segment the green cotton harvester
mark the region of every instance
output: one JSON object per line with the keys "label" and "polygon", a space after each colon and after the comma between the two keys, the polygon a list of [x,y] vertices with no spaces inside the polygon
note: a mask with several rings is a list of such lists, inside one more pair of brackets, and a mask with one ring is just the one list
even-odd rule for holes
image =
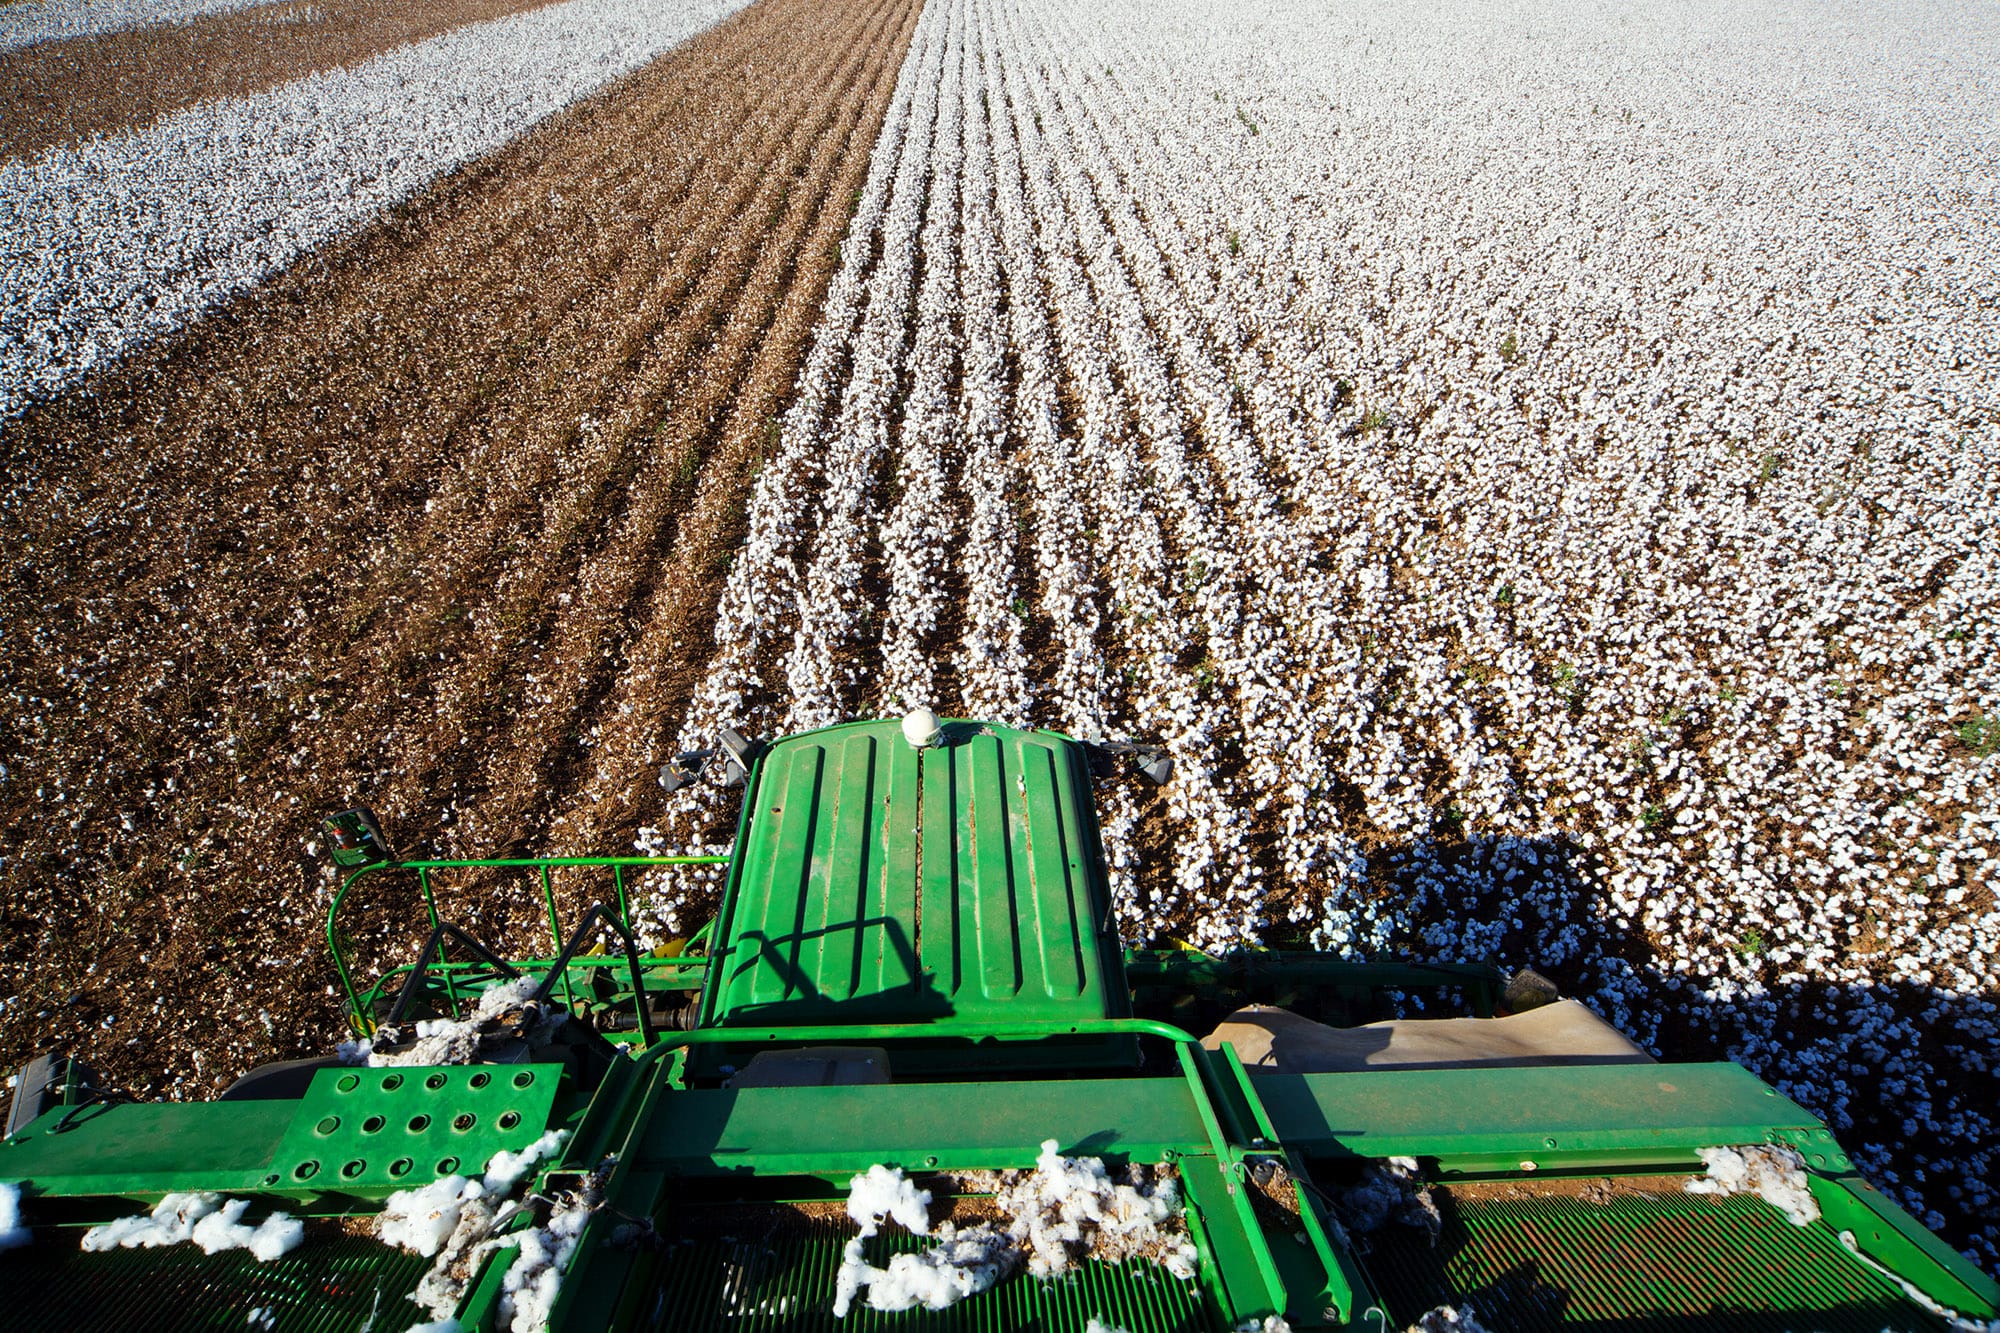
{"label": "green cotton harvester", "polygon": [[[211,1103],[141,1103],[107,1094],[77,1062],[46,1055],[21,1073],[0,1161],[0,1327],[75,1332],[92,1329],[1002,1330],[1561,1329],[1943,1330],[1995,1320],[2000,1288],[1861,1178],[1826,1125],[1735,1064],[1662,1064],[1538,977],[1478,966],[1346,961],[1315,953],[1121,948],[1090,792],[1125,763],[1171,782],[1161,751],[919,714],[680,756],[661,779],[670,789],[709,773],[743,789],[730,856],[403,862],[365,810],[326,822],[342,880],[327,931],[357,1034],[337,1055],[257,1068]],[[640,953],[628,905],[644,882],[694,872],[724,883],[715,919],[683,942]],[[364,987],[351,955],[391,936],[423,947]],[[524,957],[519,935],[547,933],[550,956]],[[594,904],[566,929],[558,904]],[[446,919],[455,897],[488,913]],[[1415,995],[1426,1018],[1396,1014]]]}

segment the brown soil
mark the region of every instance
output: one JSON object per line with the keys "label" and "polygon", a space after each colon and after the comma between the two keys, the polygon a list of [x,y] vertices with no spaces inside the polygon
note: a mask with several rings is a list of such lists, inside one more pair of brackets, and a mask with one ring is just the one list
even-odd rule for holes
{"label": "brown soil", "polygon": [[1603,1205],[1617,1199],[1634,1197],[1681,1196],[1690,1175],[1665,1175],[1517,1178],[1497,1181],[1436,1184],[1430,1186],[1433,1193],[1443,1199],[1490,1201],[1507,1201],[1567,1198]]}
{"label": "brown soil", "polygon": [[358,63],[395,47],[420,41],[454,28],[541,7],[552,0],[436,0],[416,7],[396,0],[295,0],[186,22],[44,43],[0,54],[0,158],[32,155],[48,148],[138,127],[181,107],[216,98],[253,93],[322,70]]}
{"label": "brown soil", "polygon": [[[649,759],[711,651],[709,621],[757,460],[796,374],[919,7],[914,0],[764,0],[167,344],[0,431],[7,481],[0,498],[0,609],[10,648],[0,659],[0,853],[9,885],[0,935],[0,1062],[49,1047],[71,1050],[138,1094],[202,1094],[256,1062],[323,1048],[338,1028],[322,924],[332,874],[301,855],[318,814],[359,801],[374,806],[405,856],[626,848],[658,795]],[[491,936],[514,915],[489,898],[453,914]],[[409,947],[414,903],[401,923],[357,943]]]}

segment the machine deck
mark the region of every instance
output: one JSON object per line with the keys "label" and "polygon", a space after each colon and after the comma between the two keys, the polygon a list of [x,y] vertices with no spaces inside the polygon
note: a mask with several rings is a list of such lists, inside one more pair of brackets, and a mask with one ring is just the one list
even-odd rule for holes
{"label": "machine deck", "polygon": [[[9,1252],[0,1255],[0,1327],[42,1330],[400,1330],[429,1317],[409,1300],[430,1263],[377,1241],[376,1212],[436,1219],[484,1173],[480,1207],[456,1213],[422,1291],[469,1333],[608,1333],[619,1330],[953,1330],[1166,1333],[1275,1328],[1384,1333],[1470,1311],[1483,1329],[1927,1333],[2000,1316],[2000,1288],[1860,1176],[1828,1124],[1736,1064],[1659,1064],[1637,1046],[1519,1040],[1520,1020],[1555,998],[1549,981],[1487,964],[1120,946],[1091,796],[1108,756],[1141,753],[1137,742],[1100,743],[918,713],[756,743],[725,732],[720,749],[675,756],[669,776],[691,782],[719,754],[745,793],[732,854],[403,862],[366,809],[333,816],[323,833],[346,877],[328,906],[327,942],[370,1066],[327,1055],[253,1070],[214,1103],[136,1103],[54,1051],[23,1071],[0,1153]],[[187,1190],[225,1195],[308,1220],[305,1244],[271,1263],[195,1247],[82,1253],[80,1233]],[[868,1265],[846,1274],[884,1304],[956,1297],[1010,1267],[1015,1275],[941,1309],[833,1311],[856,1192],[886,1188],[874,1167],[903,1171],[902,1226],[1005,1222],[991,1249],[939,1254],[930,1284],[868,1271],[933,1242],[892,1226],[862,1243]],[[421,905],[414,959],[356,987],[343,902]],[[640,950],[633,905],[690,867],[723,887],[714,918],[688,937]],[[473,913],[519,889],[545,913],[550,956],[524,958],[519,937],[488,943],[454,922],[459,878],[471,880]],[[1803,1227],[1757,1196],[1688,1196],[1688,1177],[1730,1162],[1778,1181]],[[1115,1204],[1114,1179],[1151,1186],[1172,1173],[1179,1208]],[[1411,1208],[1427,1186],[1442,1226],[1360,1228]],[[1047,1281],[1025,1272],[1023,1233],[1044,1261],[1065,1244],[1066,1275]],[[1452,1058],[1393,1058],[1403,1048],[1438,1051],[1436,1015],[1457,1014]],[[1361,1062],[1313,1054],[1373,1041]],[[1139,771],[1164,782],[1163,755]]]}
{"label": "machine deck", "polygon": [[[942,1311],[877,1312],[858,1304],[845,1319],[834,1319],[830,1309],[835,1274],[854,1229],[843,1217],[803,1217],[785,1209],[771,1209],[760,1220],[737,1209],[720,1214],[712,1227],[697,1209],[690,1223],[708,1236],[672,1243],[659,1268],[653,1320],[644,1327],[681,1333],[726,1329],[750,1333],[872,1333],[876,1331],[1021,1330],[1025,1333],[1082,1333],[1092,1318],[1133,1333],[1222,1333],[1223,1327],[1206,1310],[1196,1281],[1175,1279],[1156,1265],[1139,1261],[1115,1265],[1088,1261],[1059,1281],[1012,1280]],[[918,1251],[925,1243],[919,1237],[885,1232],[867,1242],[869,1261],[882,1266],[893,1253]]]}
{"label": "machine deck", "polygon": [[1363,1263],[1394,1316],[1407,1324],[1438,1305],[1471,1306],[1491,1333],[1555,1333],[1614,1328],[1659,1333],[1736,1330],[1746,1333],[1870,1333],[1945,1330],[1946,1322],[1914,1306],[1894,1284],[1848,1255],[1824,1222],[1801,1227],[1755,1196],[1689,1196],[1670,1179],[1653,1191],[1606,1190],[1607,1197],[1592,1197],[1591,1186],[1565,1191],[1433,1189],[1444,1223],[1434,1246],[1420,1229],[1395,1226],[1377,1234]]}
{"label": "machine deck", "polygon": [[357,1333],[364,1329],[405,1329],[421,1316],[405,1296],[415,1288],[429,1261],[326,1226],[315,1227],[304,1245],[272,1263],[260,1263],[241,1249],[210,1256],[191,1245],[85,1253],[72,1244],[41,1243],[7,1254],[0,1264],[0,1327],[68,1333],[202,1333],[256,1329],[249,1312],[267,1311],[273,1327],[291,1333]]}

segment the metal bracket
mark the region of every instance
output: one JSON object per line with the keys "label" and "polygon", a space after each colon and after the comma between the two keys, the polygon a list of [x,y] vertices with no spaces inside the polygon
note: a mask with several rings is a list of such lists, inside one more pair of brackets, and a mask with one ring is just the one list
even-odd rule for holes
{"label": "metal bracket", "polygon": [[335,863],[343,867],[367,867],[395,863],[396,857],[373,812],[365,807],[357,807],[328,817],[322,821],[322,831],[327,840],[330,853]]}
{"label": "metal bracket", "polygon": [[659,776],[659,784],[666,793],[671,794],[680,790],[699,779],[704,766],[717,752],[712,749],[679,753],[663,767]]}
{"label": "metal bracket", "polygon": [[1172,780],[1173,760],[1164,746],[1150,742],[1124,740],[1083,743],[1092,761],[1092,770],[1102,776],[1108,776],[1112,759],[1121,756],[1129,756],[1140,775],[1156,786],[1163,786]]}
{"label": "metal bracket", "polygon": [[727,787],[736,787],[747,781],[751,765],[766,747],[762,742],[748,739],[734,729],[725,729],[718,739],[726,759],[726,769],[723,785]]}
{"label": "metal bracket", "polygon": [[763,742],[747,739],[734,729],[725,729],[720,735],[717,747],[676,754],[663,768],[659,777],[659,786],[670,795],[698,780],[709,761],[719,755],[725,760],[721,785],[726,788],[740,787],[747,779],[750,766],[765,748]]}

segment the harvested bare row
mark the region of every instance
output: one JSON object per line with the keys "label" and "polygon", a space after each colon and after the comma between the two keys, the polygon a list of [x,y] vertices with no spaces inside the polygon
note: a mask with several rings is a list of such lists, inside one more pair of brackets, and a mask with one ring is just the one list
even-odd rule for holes
{"label": "harvested bare row", "polygon": [[[381,809],[407,846],[473,853],[547,844],[595,850],[632,840],[661,730],[678,718],[711,644],[707,624],[755,468],[796,376],[916,13],[907,0],[766,0],[175,340],[5,428],[12,482],[0,505],[8,563],[0,603],[13,645],[0,674],[13,728],[1,797],[13,895],[0,973],[4,1058],[21,1058],[30,1040],[65,1042],[135,1085],[206,1090],[217,1076],[324,1042],[331,1020],[318,924],[324,888],[291,872],[313,813],[359,797]],[[185,977],[211,975],[204,1039],[186,1044]]]}
{"label": "harvested bare row", "polygon": [[392,0],[289,0],[244,11],[212,14],[173,25],[151,26],[0,51],[0,158],[29,156],[54,147],[140,127],[177,108],[216,98],[245,96],[318,71],[340,68],[459,27],[543,6],[552,0],[444,0],[415,7]]}

